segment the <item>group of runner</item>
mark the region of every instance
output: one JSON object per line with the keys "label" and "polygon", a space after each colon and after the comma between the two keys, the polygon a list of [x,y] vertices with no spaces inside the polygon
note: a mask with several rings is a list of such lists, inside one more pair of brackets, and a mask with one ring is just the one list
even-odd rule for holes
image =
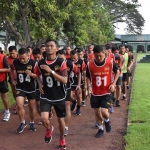
{"label": "group of runner", "polygon": [[27,125],[25,118],[25,112],[24,105],[28,100],[30,124],[30,131],[36,131],[35,122],[36,110],[41,117],[41,121],[37,123],[42,125],[46,128],[45,141],[47,143],[51,142],[54,128],[51,124],[52,111],[54,108],[58,119],[60,133],[59,148],[61,150],[66,149],[66,143],[65,138],[68,134],[68,129],[71,118],[71,111],[75,111],[77,116],[81,115],[81,106],[85,107],[87,97],[90,97],[90,102],[91,106],[94,110],[96,124],[94,125],[99,129],[95,136],[98,138],[104,135],[103,123],[105,126],[106,133],[111,131],[111,124],[109,114],[114,111],[113,109],[113,105],[120,106],[121,95],[123,92],[123,100],[127,100],[126,95],[127,89],[129,89],[131,73],[131,68],[134,61],[132,53],[127,45],[114,46],[108,45],[89,45],[85,48],[77,48],[73,49],[69,46],[59,50],[56,40],[48,40],[39,48],[32,49],[31,47],[25,48],[21,48],[17,51],[16,46],[10,46],[8,50],[10,55],[7,57],[0,53],[0,93],[4,104],[5,110],[3,121],[9,121],[11,114],[9,110],[9,106],[7,96],[8,89],[7,80],[9,78],[8,82],[10,83],[14,99],[16,100],[15,111],[18,115],[20,120],[20,124],[17,130],[18,133],[22,133]]}

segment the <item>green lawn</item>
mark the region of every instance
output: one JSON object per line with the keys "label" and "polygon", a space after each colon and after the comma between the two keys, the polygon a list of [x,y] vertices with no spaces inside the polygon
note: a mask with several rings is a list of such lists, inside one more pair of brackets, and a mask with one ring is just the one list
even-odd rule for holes
{"label": "green lawn", "polygon": [[[134,75],[134,80],[132,88],[132,101],[129,107],[129,119],[131,123],[128,127],[127,131],[127,135],[125,136],[125,140],[127,144],[125,149],[128,150],[150,150],[150,106],[150,93],[149,89],[150,81],[150,63],[137,63]],[[142,54],[139,54],[138,56],[138,60],[143,57]]]}
{"label": "green lawn", "polygon": [[[8,99],[9,103],[9,106],[12,106],[15,102],[14,97],[13,99],[12,92],[10,86],[9,87],[9,92],[7,94]],[[0,100],[0,111],[4,110],[4,108],[2,100]],[[9,84],[9,83],[8,82],[8,84]]]}

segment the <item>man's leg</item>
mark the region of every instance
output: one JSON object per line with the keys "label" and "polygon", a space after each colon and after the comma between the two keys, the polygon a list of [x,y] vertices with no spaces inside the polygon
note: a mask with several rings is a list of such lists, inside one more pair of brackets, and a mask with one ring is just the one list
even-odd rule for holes
{"label": "man's leg", "polygon": [[123,95],[123,100],[127,100],[126,97],[126,93],[127,89],[126,91],[127,80],[128,76],[127,73],[123,73],[123,87],[122,91]]}
{"label": "man's leg", "polygon": [[66,115],[66,108],[65,101],[61,101],[61,102],[56,103],[54,106],[58,119],[60,133],[59,148],[60,149],[66,149],[66,143],[64,135],[65,131],[65,119],[64,119]]}
{"label": "man's leg", "polygon": [[70,98],[71,94],[71,89],[69,89],[67,90],[66,103],[65,101],[66,107],[66,111],[65,124],[65,131],[64,135],[67,136],[68,134],[68,129],[71,117],[71,111],[70,102],[71,96]]}
{"label": "man's leg", "polygon": [[40,103],[41,117],[43,126],[47,129],[46,132],[45,137],[45,141],[46,143],[50,143],[52,139],[52,133],[54,129],[54,127],[50,125],[49,114],[49,113],[51,110],[52,104],[47,101],[43,100],[41,100]]}
{"label": "man's leg", "polygon": [[82,100],[82,94],[81,87],[80,89],[75,91],[75,94],[77,98],[77,104],[76,115],[81,115],[80,106],[81,108]]}
{"label": "man's leg", "polygon": [[71,89],[71,101],[72,103],[71,107],[71,111],[74,111],[76,107],[77,103],[75,92],[76,87],[74,86],[72,86]]}
{"label": "man's leg", "polygon": [[5,108],[5,112],[4,116],[3,121],[9,121],[10,117],[9,105],[6,93],[1,93],[1,98],[3,102]]}
{"label": "man's leg", "polygon": [[25,94],[21,94],[23,93],[21,91],[17,91],[16,94],[18,92],[18,95],[16,97],[17,109],[18,115],[20,119],[21,123],[17,130],[18,133],[22,133],[24,130],[24,129],[27,125],[26,126],[25,116],[25,112],[23,104],[24,106],[24,96],[20,96]]}

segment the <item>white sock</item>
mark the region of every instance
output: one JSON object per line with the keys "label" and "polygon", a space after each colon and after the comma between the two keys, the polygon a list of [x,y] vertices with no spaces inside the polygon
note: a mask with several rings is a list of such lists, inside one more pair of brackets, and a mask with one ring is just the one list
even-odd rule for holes
{"label": "white sock", "polygon": [[100,129],[103,130],[103,125],[101,125],[97,127]]}
{"label": "white sock", "polygon": [[25,120],[21,122],[21,123],[25,124]]}
{"label": "white sock", "polygon": [[109,121],[109,117],[108,119],[105,119],[105,122],[108,122]]}
{"label": "white sock", "polygon": [[65,129],[68,130],[68,128],[69,127],[65,126]]}
{"label": "white sock", "polygon": [[124,94],[122,95],[126,97],[126,94]]}
{"label": "white sock", "polygon": [[5,111],[6,114],[10,113],[9,110],[10,109],[6,110]]}
{"label": "white sock", "polygon": [[9,114],[9,109],[4,111],[6,112],[4,113]]}
{"label": "white sock", "polygon": [[30,123],[34,124],[34,120],[32,123],[30,120]]}

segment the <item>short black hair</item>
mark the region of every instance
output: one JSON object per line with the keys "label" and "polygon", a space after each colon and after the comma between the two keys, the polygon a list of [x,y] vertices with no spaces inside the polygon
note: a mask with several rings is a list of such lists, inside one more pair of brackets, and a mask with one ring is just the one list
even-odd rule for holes
{"label": "short black hair", "polygon": [[46,47],[45,44],[42,44],[40,47],[40,48],[45,47]]}
{"label": "short black hair", "polygon": [[63,49],[59,50],[56,52],[56,54],[65,55],[65,50]]}
{"label": "short black hair", "polygon": [[41,56],[41,52],[40,48],[37,48],[33,49],[33,50],[32,54],[35,55],[40,54]]}
{"label": "short black hair", "polygon": [[69,53],[72,55],[78,54],[77,53],[77,51],[75,50],[73,50]]}
{"label": "short black hair", "polygon": [[8,48],[9,52],[12,52],[13,50],[17,51],[17,50],[16,46],[11,46]]}
{"label": "short black hair", "polygon": [[51,39],[47,39],[46,41],[46,45],[47,43],[52,41],[53,42],[57,45],[55,46],[58,46],[58,44],[56,40]]}
{"label": "short black hair", "polygon": [[96,45],[93,50],[94,53],[98,53],[103,52],[104,48],[104,46],[102,45]]}
{"label": "short black hair", "polygon": [[84,51],[84,49],[82,48],[77,48],[76,52],[77,51],[79,53]]}
{"label": "short black hair", "polygon": [[119,50],[121,47],[125,47],[125,45],[121,44],[123,45],[119,45]]}
{"label": "short black hair", "polygon": [[21,48],[18,50],[18,54],[23,55],[23,54],[27,54],[28,53],[28,49],[26,48]]}
{"label": "short black hair", "polygon": [[117,49],[118,51],[118,47],[117,46],[113,46],[115,47],[112,47],[112,52],[116,51]]}
{"label": "short black hair", "polygon": [[129,46],[127,45],[125,45],[125,48],[129,48]]}
{"label": "short black hair", "polygon": [[108,43],[106,46],[105,44],[105,49],[107,50],[111,49],[111,47]]}

